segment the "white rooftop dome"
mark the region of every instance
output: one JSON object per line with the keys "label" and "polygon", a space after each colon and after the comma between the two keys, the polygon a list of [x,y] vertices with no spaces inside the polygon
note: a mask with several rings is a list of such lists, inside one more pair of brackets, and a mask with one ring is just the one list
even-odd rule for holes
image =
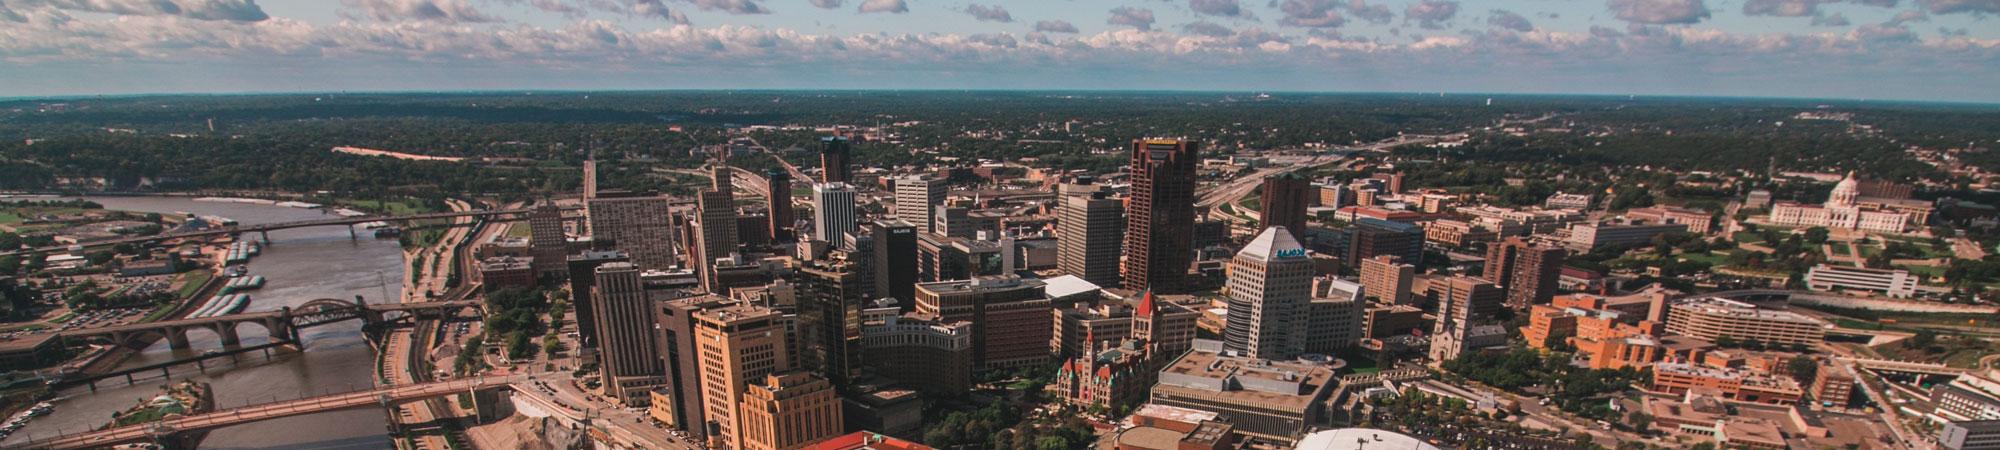
{"label": "white rooftop dome", "polygon": [[1390,431],[1365,428],[1345,428],[1317,432],[1307,435],[1295,446],[1293,450],[1362,450],[1366,449],[1387,450],[1440,450],[1439,448],[1424,442],[1414,437]]}

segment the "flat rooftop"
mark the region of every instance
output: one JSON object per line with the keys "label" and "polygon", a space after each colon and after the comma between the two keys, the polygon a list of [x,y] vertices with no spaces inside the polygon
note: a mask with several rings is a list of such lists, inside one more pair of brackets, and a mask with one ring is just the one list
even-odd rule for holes
{"label": "flat rooftop", "polygon": [[1327,388],[1335,373],[1330,366],[1299,361],[1273,361],[1225,355],[1211,351],[1197,349],[1186,354],[1162,371],[1156,392],[1164,389],[1178,391],[1177,395],[1191,394],[1234,404],[1255,405],[1301,411]]}

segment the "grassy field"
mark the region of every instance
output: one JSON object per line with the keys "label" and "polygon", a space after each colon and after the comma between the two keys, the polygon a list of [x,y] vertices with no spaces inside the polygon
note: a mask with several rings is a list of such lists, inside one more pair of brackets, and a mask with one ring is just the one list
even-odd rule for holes
{"label": "grassy field", "polygon": [[1762,242],[1762,238],[1759,233],[1744,231],[1735,232],[1731,237],[1732,241],[1739,243],[1757,243]]}
{"label": "grassy field", "polygon": [[1719,266],[1724,264],[1728,257],[1729,253],[1725,252],[1717,253],[1712,252],[1708,253],[1683,254],[1677,256],[1683,260],[1707,263],[1713,266]]}
{"label": "grassy field", "polygon": [[1945,271],[1944,267],[1926,266],[1906,265],[1898,267],[1908,270],[1911,273],[1933,278],[1943,277]]}
{"label": "grassy field", "polygon": [[419,202],[413,199],[397,200],[368,200],[342,199],[339,203],[373,212],[384,212],[394,215],[402,215],[431,212],[436,210],[424,206]]}
{"label": "grassy field", "polygon": [[81,208],[59,207],[9,207],[0,209],[0,225],[17,225],[32,217],[51,214],[65,216],[79,214],[89,210]]}
{"label": "grassy field", "polygon": [[206,270],[194,270],[180,274],[177,281],[183,283],[177,292],[177,298],[184,299],[194,295],[209,279],[213,277],[213,273]]}

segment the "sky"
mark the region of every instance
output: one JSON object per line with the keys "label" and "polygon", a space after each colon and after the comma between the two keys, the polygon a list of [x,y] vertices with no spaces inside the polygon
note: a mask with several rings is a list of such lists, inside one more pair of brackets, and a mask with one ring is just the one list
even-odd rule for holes
{"label": "sky", "polygon": [[161,93],[661,89],[1017,89],[1515,93],[1687,95],[2000,102],[2000,0],[443,0],[0,0],[0,97]]}

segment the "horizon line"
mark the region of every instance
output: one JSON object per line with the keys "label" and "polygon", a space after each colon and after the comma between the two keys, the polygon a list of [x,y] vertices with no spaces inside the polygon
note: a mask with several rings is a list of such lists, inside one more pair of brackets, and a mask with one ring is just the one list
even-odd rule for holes
{"label": "horizon line", "polygon": [[155,97],[238,96],[329,95],[467,95],[559,93],[566,94],[619,93],[785,92],[822,92],[883,93],[898,92],[921,93],[1062,93],[1196,94],[1397,95],[1450,97],[1454,96],[1497,97],[1568,97],[1646,99],[1764,100],[1779,101],[1949,105],[1961,106],[2000,107],[2000,101],[1911,99],[1879,99],[1844,97],[1765,96],[1702,94],[1625,94],[1582,92],[1567,93],[1537,92],[1371,91],[1291,90],[1147,89],[1019,88],[612,88],[590,89],[524,88],[520,89],[425,89],[254,91],[203,91],[0,96],[0,102],[89,99],[129,99]]}

